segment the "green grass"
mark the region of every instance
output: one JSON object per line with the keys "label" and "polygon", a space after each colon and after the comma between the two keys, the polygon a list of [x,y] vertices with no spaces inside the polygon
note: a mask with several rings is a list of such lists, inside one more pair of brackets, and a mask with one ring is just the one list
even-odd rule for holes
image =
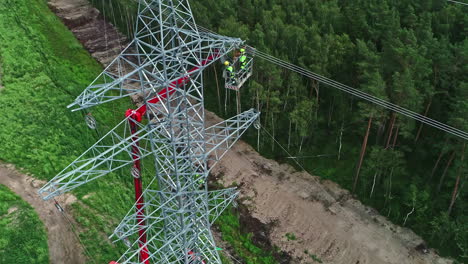
{"label": "green grass", "polygon": [[253,234],[249,233],[245,234],[241,230],[239,219],[239,215],[238,211],[231,207],[230,207],[217,219],[215,223],[219,228],[222,234],[222,239],[230,244],[233,248],[237,256],[243,260],[242,263],[253,264],[269,264],[278,263],[271,252],[266,251],[263,249],[257,246],[252,242],[252,238]]}
{"label": "green grass", "polygon": [[44,227],[38,216],[31,206],[16,195],[4,185],[0,185],[0,263],[16,263],[21,264],[32,263],[36,264],[49,263],[48,249],[46,232]]}
{"label": "green grass", "polygon": [[293,241],[297,239],[294,233],[286,233],[285,236],[286,237],[288,241]]}
{"label": "green grass", "polygon": [[[3,145],[0,149],[0,159],[17,165],[32,173],[38,178],[47,180],[51,178],[95,142],[97,138],[96,132],[88,129],[84,123],[83,114],[79,112],[70,112],[66,107],[103,69],[82,47],[72,34],[48,8],[45,0],[6,0],[0,2],[0,65],[2,65],[2,84],[5,88],[0,91],[0,141]],[[80,224],[81,237],[96,263],[105,263],[120,256],[124,246],[114,247],[106,238],[111,230],[127,211],[132,204],[132,181],[127,170],[122,170],[80,187],[73,193],[84,203],[75,205],[72,213]],[[101,126],[101,134],[108,128],[100,124],[113,125],[123,118],[124,110],[128,108],[129,101],[125,100],[93,109],[93,114]],[[87,199],[83,199],[84,194],[93,194]]]}
{"label": "green grass", "polygon": [[[47,179],[54,175],[58,169],[65,167],[88,145],[95,141],[94,134],[89,131],[84,124],[82,114],[78,112],[72,113],[66,107],[91,81],[101,70],[101,66],[85,51],[74,37],[47,7],[44,0],[10,0],[0,3],[0,58],[3,70],[2,82],[5,87],[0,93],[0,124],[6,124],[0,127],[0,141],[5,143],[0,151],[0,158],[26,168],[40,178]],[[107,109],[93,113],[100,122],[111,123],[115,120]]]}
{"label": "green grass", "polygon": [[309,256],[312,261],[313,259],[313,262],[323,263],[323,261],[314,254],[310,253],[308,250],[304,250],[304,253]]}

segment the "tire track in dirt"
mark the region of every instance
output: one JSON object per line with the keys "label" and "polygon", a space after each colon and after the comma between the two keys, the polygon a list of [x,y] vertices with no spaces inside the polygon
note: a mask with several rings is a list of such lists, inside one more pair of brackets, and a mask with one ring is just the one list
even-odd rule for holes
{"label": "tire track in dirt", "polygon": [[[49,258],[51,264],[84,264],[86,259],[82,252],[82,248],[78,240],[71,229],[67,219],[59,212],[55,206],[53,201],[43,201],[36,191],[46,182],[35,179],[28,175],[23,174],[15,170],[15,166],[8,164],[0,163],[0,183],[6,186],[31,205],[38,214],[46,229],[48,238]],[[75,197],[68,194],[57,197],[57,201],[63,206],[66,211],[72,203],[76,201]]]}

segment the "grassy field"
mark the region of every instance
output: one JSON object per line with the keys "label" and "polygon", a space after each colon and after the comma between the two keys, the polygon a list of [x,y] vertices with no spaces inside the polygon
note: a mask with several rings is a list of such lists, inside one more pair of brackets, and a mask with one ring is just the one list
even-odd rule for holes
{"label": "grassy field", "polygon": [[16,195],[5,186],[0,184],[0,263],[25,263],[44,264],[49,263],[49,259],[46,232],[44,227],[38,216],[31,206]]}
{"label": "grassy field", "polygon": [[[96,141],[96,132],[88,129],[84,123],[83,114],[78,112],[72,113],[66,107],[91,81],[101,71],[101,67],[82,47],[72,34],[48,8],[45,0],[7,0],[0,2],[0,61],[2,67],[2,83],[4,87],[0,92],[0,141],[3,145],[0,149],[0,159],[26,169],[40,179],[49,179],[73,160]],[[129,173],[117,173],[81,187],[73,193],[84,203],[74,205],[73,214],[81,226],[81,237],[96,263],[105,263],[119,256],[123,249],[110,244],[106,237],[130,207],[133,193]],[[116,124],[123,116],[124,111],[130,103],[126,101],[120,104],[119,108],[109,105],[93,110],[93,114],[100,124]],[[83,199],[84,194],[91,194],[87,199]],[[101,125],[101,132],[108,128]]]}

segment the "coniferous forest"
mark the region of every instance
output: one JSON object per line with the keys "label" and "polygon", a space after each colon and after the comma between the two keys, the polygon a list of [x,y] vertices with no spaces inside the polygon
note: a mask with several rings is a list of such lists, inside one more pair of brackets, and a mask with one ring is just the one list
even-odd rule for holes
{"label": "coniferous forest", "polygon": [[[245,138],[264,155],[303,168],[315,175],[335,181],[397,224],[410,228],[425,239],[430,247],[436,248],[441,255],[453,257],[464,263],[468,260],[468,183],[468,157],[465,157],[466,141],[359,99],[257,58],[253,76],[242,89],[242,108],[258,107],[262,114],[261,124],[289,153],[285,152],[268,134],[262,132],[258,143],[256,131],[252,131]],[[468,132],[468,7],[441,0],[364,0],[191,0],[192,8],[198,24],[224,35],[243,38],[252,47],[411,110]],[[104,5],[108,17],[130,36],[137,4],[129,0],[110,1],[92,0],[101,10]],[[216,89],[216,81],[206,81],[207,107],[221,116],[232,116],[236,111],[235,94],[227,94],[224,89]],[[222,81],[220,74],[222,65],[212,69],[208,79]]]}

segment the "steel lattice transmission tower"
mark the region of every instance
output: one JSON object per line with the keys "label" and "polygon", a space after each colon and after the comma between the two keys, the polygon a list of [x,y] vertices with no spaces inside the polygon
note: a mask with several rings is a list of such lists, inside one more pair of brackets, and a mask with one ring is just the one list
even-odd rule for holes
{"label": "steel lattice transmission tower", "polygon": [[[203,69],[243,44],[243,40],[198,31],[188,0],[140,0],[135,35],[131,42],[69,107],[75,111],[137,94],[143,98],[143,104],[137,110],[128,110],[125,119],[40,189],[40,194],[47,200],[130,164],[135,186],[136,202],[112,234],[114,241],[121,240],[129,247],[117,262],[124,263],[221,263],[209,228],[212,223],[237,195],[236,189],[231,188],[222,190],[208,191],[206,180],[210,170],[258,117],[260,113],[252,109],[210,127],[205,127],[203,89]],[[141,175],[141,162],[146,156],[153,165],[155,173],[143,187]]]}

